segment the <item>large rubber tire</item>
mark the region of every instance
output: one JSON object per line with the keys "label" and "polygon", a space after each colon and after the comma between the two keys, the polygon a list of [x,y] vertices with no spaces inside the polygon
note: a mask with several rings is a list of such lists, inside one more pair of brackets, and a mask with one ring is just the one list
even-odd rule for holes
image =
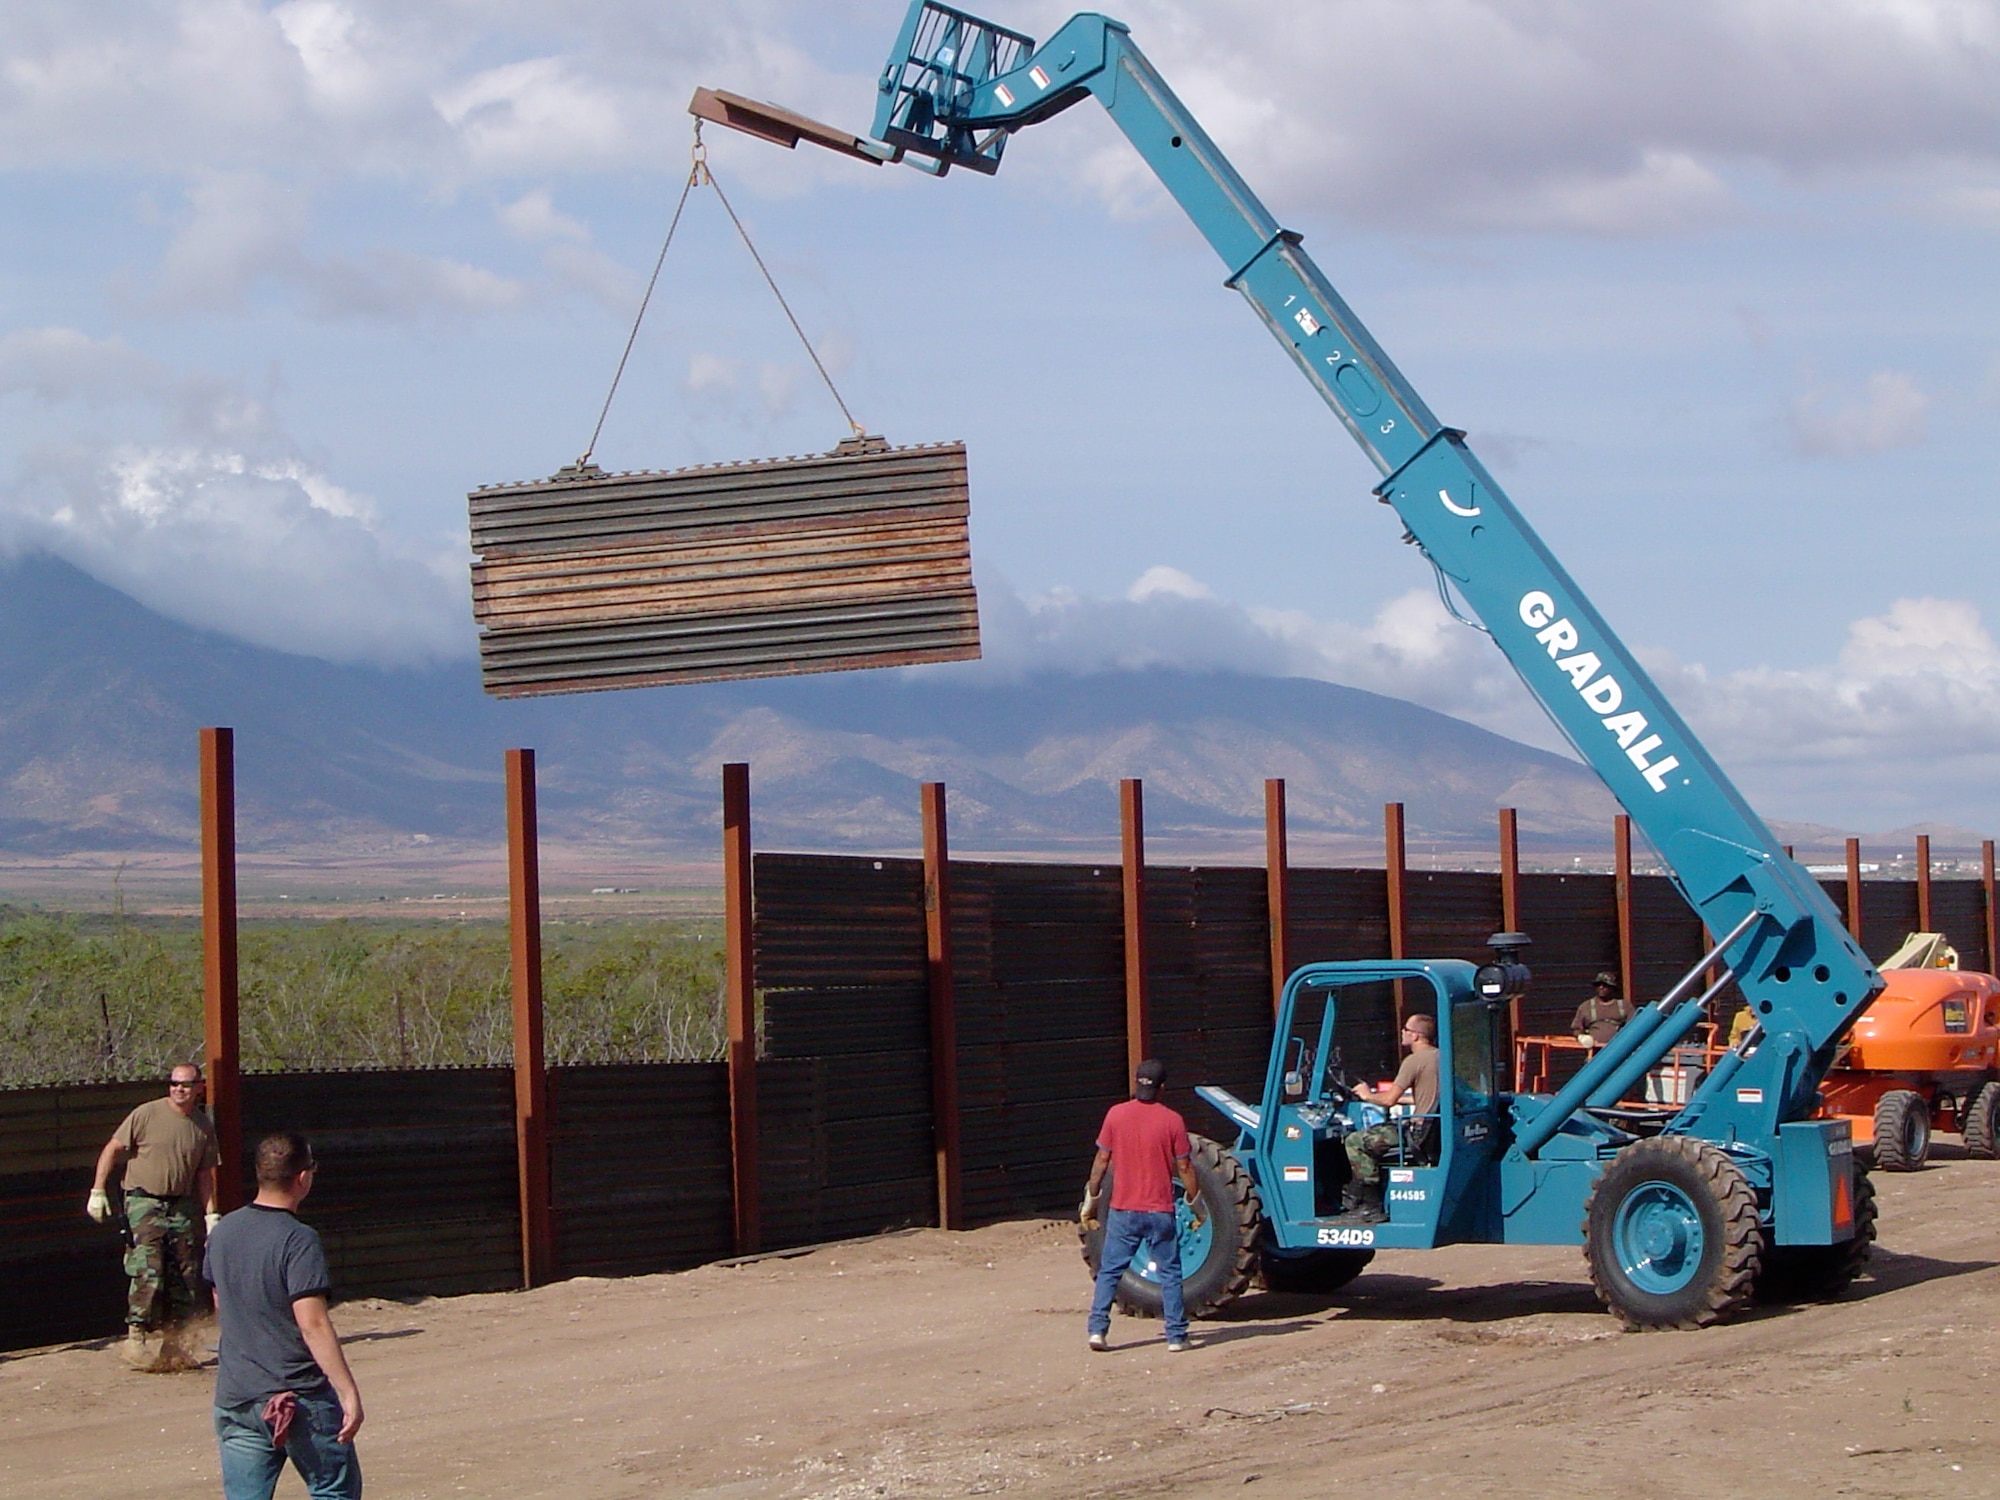
{"label": "large rubber tire", "polygon": [[[1262,1233],[1262,1205],[1255,1184],[1233,1154],[1205,1136],[1190,1136],[1193,1166],[1207,1218],[1200,1231],[1190,1231],[1188,1210],[1177,1198],[1184,1298],[1189,1317],[1207,1317],[1246,1292],[1257,1267],[1259,1239]],[[1162,1295],[1159,1280],[1136,1258],[1119,1281],[1116,1302],[1123,1311],[1138,1316],[1158,1318],[1162,1315]],[[1083,1256],[1094,1277],[1101,1259],[1104,1231],[1080,1231]],[[1110,1203],[1112,1180],[1108,1173],[1103,1185],[1104,1203]]]}
{"label": "large rubber tire", "polygon": [[1882,1096],[1874,1114],[1874,1165],[1884,1171],[1916,1171],[1923,1167],[1928,1157],[1931,1139],[1931,1112],[1929,1101],[1913,1090],[1894,1090]]}
{"label": "large rubber tire", "polygon": [[1260,1276],[1267,1291],[1323,1295],[1340,1290],[1361,1274],[1374,1257],[1374,1250],[1321,1249],[1289,1254],[1280,1253],[1267,1246],[1260,1253]]}
{"label": "large rubber tire", "polygon": [[1851,1240],[1831,1246],[1776,1246],[1766,1241],[1756,1292],[1759,1301],[1785,1303],[1833,1301],[1842,1295],[1869,1263],[1877,1236],[1878,1207],[1875,1191],[1867,1171],[1857,1168],[1854,1177],[1854,1234]]}
{"label": "large rubber tire", "polygon": [[2000,1156],[2000,1082],[1988,1081],[1976,1090],[1964,1110],[1962,1127],[1964,1144],[1969,1156],[1977,1159],[1990,1160]]}
{"label": "large rubber tire", "polygon": [[1630,1329],[1697,1328],[1728,1318],[1751,1300],[1761,1259],[1762,1235],[1756,1198],[1739,1168],[1715,1145],[1685,1137],[1659,1136],[1637,1141],[1611,1160],[1585,1200],[1584,1253],[1597,1297]]}

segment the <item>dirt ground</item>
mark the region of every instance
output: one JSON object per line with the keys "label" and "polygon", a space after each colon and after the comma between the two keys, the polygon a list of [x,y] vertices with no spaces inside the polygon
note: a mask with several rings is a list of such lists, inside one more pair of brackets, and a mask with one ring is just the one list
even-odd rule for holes
{"label": "dirt ground", "polygon": [[[619,1281],[575,1280],[529,1293],[341,1305],[335,1315],[368,1404],[361,1448],[370,1493],[378,1497],[699,1497],[716,1500],[955,1496],[1320,1496],[1354,1483],[1456,1497],[1567,1495],[1788,1497],[2000,1494],[2000,1442],[1992,1394],[2000,1319],[2000,1163],[1976,1162],[1948,1157],[1916,1176],[1881,1176],[1884,1238],[1873,1272],[1839,1305],[1767,1311],[1707,1332],[1627,1335],[1595,1305],[1576,1251],[1473,1247],[1381,1254],[1368,1274],[1336,1298],[1257,1295],[1198,1327],[1197,1348],[1168,1356],[1156,1325],[1116,1318],[1110,1355],[1085,1350],[1086,1278],[1068,1225],[1023,1222],[960,1235],[923,1231],[728,1267]],[[218,1492],[208,1413],[212,1373],[134,1375],[106,1343],[0,1357],[0,1495],[128,1500]],[[303,1493],[289,1472],[279,1495]]]}

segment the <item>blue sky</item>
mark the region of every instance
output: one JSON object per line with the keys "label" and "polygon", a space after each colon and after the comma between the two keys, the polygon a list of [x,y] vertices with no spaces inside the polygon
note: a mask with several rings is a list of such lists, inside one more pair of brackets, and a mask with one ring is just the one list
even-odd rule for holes
{"label": "blue sky", "polygon": [[[1293,227],[1443,420],[1458,425],[1766,815],[1868,830],[1923,820],[2000,830],[2000,658],[1990,602],[2000,430],[2000,5],[1990,0],[1322,0],[1140,0],[1116,12],[1283,222]],[[179,619],[338,660],[415,661],[469,655],[463,494],[475,484],[544,475],[581,450],[688,162],[692,87],[723,86],[863,130],[901,3],[511,0],[11,0],[0,23],[0,548],[52,550]],[[1086,105],[1015,139],[999,177],[928,178],[709,132],[711,161],[864,423],[897,442],[967,439],[990,660],[972,672],[1166,662],[1317,675],[1410,698],[1545,745],[1554,734],[1484,639],[1445,620],[1355,451],[1101,113]],[[598,454],[611,467],[658,467],[827,449],[844,430],[711,195],[694,199]],[[991,18],[1046,37],[1068,10],[1023,0]]]}

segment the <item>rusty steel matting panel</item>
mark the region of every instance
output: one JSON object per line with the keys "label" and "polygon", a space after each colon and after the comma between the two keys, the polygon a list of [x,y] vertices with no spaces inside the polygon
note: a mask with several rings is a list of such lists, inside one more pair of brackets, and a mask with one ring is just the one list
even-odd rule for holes
{"label": "rusty steel matting panel", "polygon": [[474,615],[480,627],[482,680],[489,694],[512,697],[971,659],[981,654],[968,532],[969,488],[963,443],[891,448],[877,440],[842,443],[832,454],[675,470],[608,474],[588,465],[539,481],[481,488],[470,495]]}
{"label": "rusty steel matting panel", "polygon": [[1907,935],[1919,929],[1918,892],[1914,880],[1875,879],[1862,881],[1860,946],[1871,959],[1886,957],[1898,947]]}
{"label": "rusty steel matting panel", "polygon": [[1986,952],[1983,882],[1975,879],[1937,880],[1932,882],[1931,915],[1934,928],[1943,932],[1959,954],[1961,969],[1991,973]]}
{"label": "rusty steel matting panel", "polygon": [[[1535,978],[1522,1006],[1523,1034],[1562,1034],[1579,1004],[1591,994],[1591,977],[1600,970],[1618,971],[1620,958],[1616,914],[1615,877],[1609,874],[1570,874],[1534,873],[1520,876],[1519,915],[1522,927],[1533,943],[1524,956]],[[1698,950],[1688,962],[1702,956]]]}

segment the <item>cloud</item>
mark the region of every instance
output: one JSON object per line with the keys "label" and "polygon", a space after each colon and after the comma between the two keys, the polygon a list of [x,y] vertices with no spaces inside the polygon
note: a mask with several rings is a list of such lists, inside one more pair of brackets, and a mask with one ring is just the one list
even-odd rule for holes
{"label": "cloud", "polygon": [[516,308],[528,300],[529,288],[518,280],[462,261],[381,247],[355,255],[311,255],[305,248],[310,226],[308,197],[296,186],[253,173],[215,173],[202,176],[187,190],[185,211],[174,230],[157,271],[139,297],[155,313],[182,314],[240,311],[262,284],[294,291],[308,316],[329,319],[480,315]]}
{"label": "cloud", "polygon": [[[1237,164],[1277,202],[1403,228],[1650,234],[1712,224],[1737,212],[1731,174],[1766,167],[1803,178],[1924,167],[1931,212],[1990,218],[2000,150],[2000,11],[1973,0],[1685,0],[1677,5],[1551,5],[1521,0],[1339,0],[1285,7],[1258,0],[1130,0],[1121,12],[1137,39]],[[855,128],[867,122],[874,69],[892,34],[861,35],[882,13],[789,0],[602,0],[586,7],[518,0],[472,7],[440,0],[288,0],[267,10],[243,0],[95,0],[89,26],[77,26],[72,0],[13,0],[0,14],[0,166],[242,171],[327,169],[450,191],[465,183],[555,173],[663,169],[662,143],[686,138],[685,100],[697,82],[723,85]],[[1128,209],[1159,196],[1125,144],[1100,131],[1076,168],[1081,181]],[[838,173],[840,182],[889,181],[817,153],[743,152],[741,170],[772,190]],[[1068,7],[1036,2],[1017,19],[1048,34]]]}
{"label": "cloud", "polygon": [[257,644],[342,661],[412,664],[465,655],[472,645],[463,554],[440,546],[430,555],[396,542],[382,529],[369,501],[341,487],[307,459],[262,404],[214,378],[170,370],[115,340],[97,340],[70,329],[35,329],[0,337],[0,404],[21,403],[37,436],[0,481],[0,536],[13,550],[48,550],[176,620]]}
{"label": "cloud", "polygon": [[[1880,829],[1921,819],[2000,824],[2000,654],[1975,605],[1959,599],[1897,599],[1883,613],[1856,619],[1831,661],[1806,669],[1753,668],[1717,674],[1658,650],[1638,651],[1657,684],[1741,788],[1766,815]],[[1024,598],[997,580],[981,581],[985,671],[1010,676],[1039,671],[1086,673],[1155,667],[1311,677],[1415,702],[1542,748],[1570,753],[1559,732],[1488,637],[1451,619],[1432,592],[1413,591],[1391,600],[1363,624],[1224,601],[1185,571],[1162,565],[1148,569],[1121,600],[1087,599],[1065,591]]]}
{"label": "cloud", "polygon": [[1851,458],[1913,447],[1923,442],[1927,434],[1926,418],[1932,400],[1907,373],[1880,369],[1870,375],[1862,392],[1843,392],[1818,385],[1795,399],[1789,416],[1794,447],[1805,456],[1819,458]]}
{"label": "cloud", "polygon": [[[1966,183],[1989,184],[2000,153],[2000,10],[1959,0],[1824,0],[1691,0],[1669,5],[1546,5],[1517,0],[1343,0],[1287,8],[1251,0],[1130,0],[1120,13],[1139,44],[1244,173],[1277,203],[1400,228],[1645,234],[1703,227],[1739,213],[1729,178],[1747,168],[1770,168],[1805,179],[1920,165],[1937,170],[1940,205]],[[1081,167],[1082,178],[1117,203],[1143,182],[1121,140]]]}

